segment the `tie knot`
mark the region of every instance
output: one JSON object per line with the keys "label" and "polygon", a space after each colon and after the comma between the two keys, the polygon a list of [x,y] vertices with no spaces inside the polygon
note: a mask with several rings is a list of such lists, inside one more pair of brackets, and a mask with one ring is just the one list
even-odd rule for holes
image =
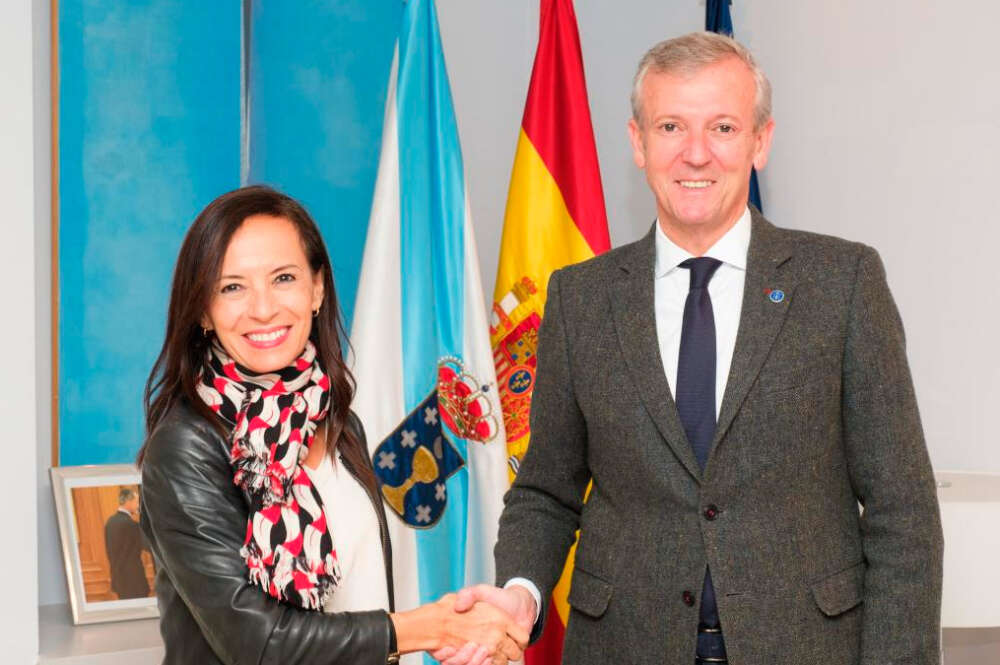
{"label": "tie knot", "polygon": [[718,269],[722,262],[716,259],[709,257],[700,257],[688,259],[680,263],[680,267],[686,268],[690,270],[690,290],[706,288],[714,273]]}

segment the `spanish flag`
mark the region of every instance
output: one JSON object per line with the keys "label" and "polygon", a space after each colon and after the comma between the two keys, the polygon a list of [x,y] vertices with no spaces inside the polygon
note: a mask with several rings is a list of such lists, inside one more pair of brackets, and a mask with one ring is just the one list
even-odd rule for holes
{"label": "spanish flag", "polygon": [[[513,478],[530,441],[529,415],[536,363],[537,333],[544,311],[548,278],[555,269],[590,258],[611,248],[601,180],[587,96],[577,25],[572,0],[541,0],[540,35],[510,182],[490,326],[490,331],[507,440],[509,473]],[[566,601],[573,558],[572,550],[562,577],[554,591],[544,635],[526,654],[526,665],[556,665],[561,661],[562,640],[569,609]]]}

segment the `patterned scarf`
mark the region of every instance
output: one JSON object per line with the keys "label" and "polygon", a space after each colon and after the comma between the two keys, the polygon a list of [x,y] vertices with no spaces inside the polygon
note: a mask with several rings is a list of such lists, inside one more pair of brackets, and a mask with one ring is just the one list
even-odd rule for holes
{"label": "patterned scarf", "polygon": [[316,361],[316,350],[310,341],[294,364],[270,374],[255,374],[236,364],[215,340],[210,349],[196,389],[204,402],[233,427],[231,438],[231,460],[234,483],[242,489],[250,507],[245,544],[240,552],[248,565],[248,580],[271,595],[308,610],[320,610],[339,582],[341,575],[336,551],[319,494],[302,467],[317,428],[328,413],[330,381]]}

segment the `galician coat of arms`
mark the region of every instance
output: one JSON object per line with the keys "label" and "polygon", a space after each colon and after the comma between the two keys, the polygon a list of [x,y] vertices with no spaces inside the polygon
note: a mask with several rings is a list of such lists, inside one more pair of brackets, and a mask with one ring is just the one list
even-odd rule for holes
{"label": "galician coat of arms", "polygon": [[447,503],[446,481],[466,463],[449,437],[453,436],[473,442],[486,444],[496,436],[499,424],[487,395],[490,387],[478,381],[466,369],[460,358],[446,357],[439,360],[436,387],[377,447],[373,456],[374,467],[385,503],[408,525],[415,528],[428,528],[434,526],[443,514]]}

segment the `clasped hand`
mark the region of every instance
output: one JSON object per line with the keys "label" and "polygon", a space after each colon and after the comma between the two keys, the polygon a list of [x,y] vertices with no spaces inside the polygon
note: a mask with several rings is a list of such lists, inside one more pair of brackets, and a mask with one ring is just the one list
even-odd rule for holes
{"label": "clasped hand", "polygon": [[487,585],[477,585],[442,598],[438,603],[451,603],[451,610],[445,632],[450,636],[442,647],[430,654],[444,665],[505,665],[508,661],[520,659],[528,641],[537,611],[534,600],[526,590],[520,587],[502,589]]}

